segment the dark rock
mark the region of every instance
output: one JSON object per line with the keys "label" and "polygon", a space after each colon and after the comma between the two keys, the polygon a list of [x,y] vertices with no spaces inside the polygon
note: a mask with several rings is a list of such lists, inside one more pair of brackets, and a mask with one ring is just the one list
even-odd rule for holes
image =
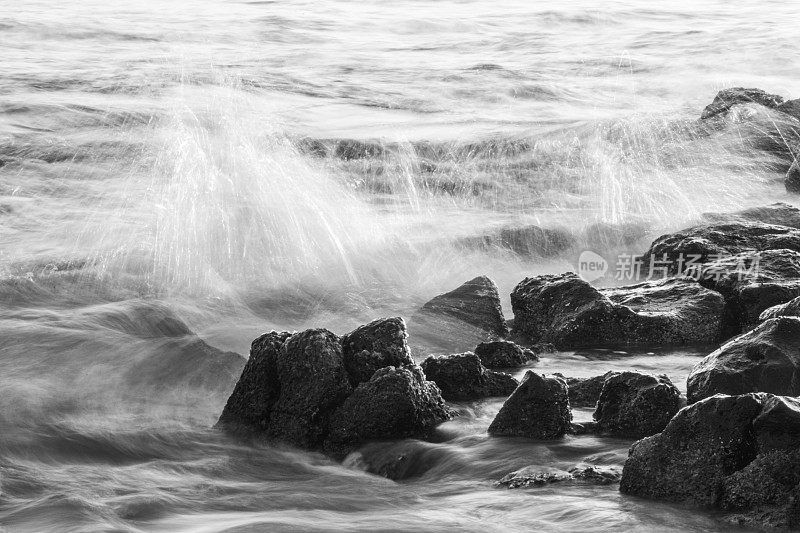
{"label": "dark rock", "polygon": [[434,427],[452,416],[435,384],[425,379],[425,375],[418,366],[401,368],[387,367],[376,372],[368,382],[361,383],[333,414],[330,421],[330,431],[324,448],[335,456],[343,456],[365,441],[422,437],[430,433]]}
{"label": "dark rock", "polygon": [[763,321],[774,318],[785,316],[800,317],[800,296],[799,296],[789,301],[788,302],[770,307],[763,311],[759,316],[758,320]]}
{"label": "dark rock", "polygon": [[722,294],[725,299],[725,314],[722,337],[726,338],[752,328],[759,322],[761,313],[773,306],[787,302],[800,295],[800,253],[785,248],[758,252],[745,252],[711,261],[688,270],[687,275],[699,280],[701,284]]}
{"label": "dark rock", "polygon": [[586,228],[585,233],[586,243],[590,246],[600,249],[606,249],[621,246],[630,246],[635,244],[646,236],[647,232],[647,227],[638,223],[631,223],[613,224],[602,222],[598,222],[592,224]]}
{"label": "dark rock", "polygon": [[499,294],[496,285],[487,276],[480,276],[469,281],[452,291],[442,295],[437,296],[423,305],[421,312],[430,315],[442,315],[453,318],[500,337],[508,336],[508,331],[502,311]]}
{"label": "dark rock", "polygon": [[717,293],[704,288],[692,280],[678,279],[667,279],[611,289],[597,289],[572,272],[560,275],[548,275],[524,279],[512,292],[511,299],[514,316],[514,335],[536,342],[550,342],[561,348],[589,346],[598,347],[704,344],[717,338],[721,330],[724,299]]}
{"label": "dark rock", "polygon": [[568,392],[571,407],[595,407],[600,396],[604,383],[607,378],[617,374],[616,372],[610,371],[603,375],[586,378],[567,377],[557,373],[553,374],[564,379],[568,386]]}
{"label": "dark rock", "polygon": [[666,376],[655,376],[634,372],[623,372],[608,377],[604,382],[593,417],[597,421],[599,433],[628,437],[646,437],[662,431],[681,407],[680,392]]}
{"label": "dark rock", "polygon": [[744,394],[750,392],[766,392],[777,394],[795,396],[800,395],[800,318],[790,317],[782,317],[768,320],[754,329],[729,342],[702,360],[694,367],[687,380],[687,396],[690,403],[721,393],[728,394]]}
{"label": "dark rock", "polygon": [[280,385],[280,394],[273,406],[270,421],[269,436],[305,448],[314,448],[321,444],[327,432],[329,419],[335,410],[352,391],[344,364],[339,337],[324,329],[311,329],[292,335],[275,354],[275,364]]}
{"label": "dark rock", "polygon": [[509,368],[521,366],[525,364],[530,360],[537,361],[538,357],[534,351],[528,349],[524,349],[515,343],[508,341],[495,341],[482,343],[476,346],[475,353],[480,359],[481,363],[487,367],[492,368]]}
{"label": "dark rock", "polygon": [[428,379],[436,383],[445,399],[449,401],[464,401],[496,396],[507,396],[515,390],[518,384],[517,380],[508,374],[488,370],[482,365],[478,356],[471,352],[437,357],[430,356],[420,364]]}
{"label": "dark rock", "polygon": [[287,332],[277,332],[273,331],[259,337],[252,342],[250,356],[233,391],[227,401],[219,420],[218,425],[234,432],[268,432],[274,405],[280,393],[280,386],[276,363],[277,355],[291,334]]}
{"label": "dark rock", "polygon": [[518,436],[547,440],[561,437],[570,430],[571,414],[566,383],[558,377],[547,378],[528,370],[519,386],[506,401],[487,430],[491,435]]}
{"label": "dark rock", "polygon": [[757,456],[757,442],[752,423],[762,410],[762,396],[750,394],[741,396],[713,396],[679,411],[662,432],[635,442],[632,446],[623,470],[620,489],[624,493],[652,499],[689,503],[701,506],[714,506],[719,500],[726,477],[748,465]]}
{"label": "dark rock", "polygon": [[355,387],[359,383],[368,381],[378,369],[389,366],[405,366],[414,364],[408,345],[408,337],[404,320],[398,317],[376,320],[360,327],[342,337],[341,341],[345,367],[350,378],[351,385]]}
{"label": "dark rock", "polygon": [[781,396],[769,396],[764,400],[762,411],[753,423],[759,447],[759,453],[764,453],[775,450],[793,450],[800,447],[800,399]]}
{"label": "dark rock", "polygon": [[796,528],[800,523],[800,403],[797,399],[759,393],[737,396],[715,395],[681,410],[662,433],[634,443],[623,471],[620,491],[645,497],[718,508],[726,514],[722,517],[726,522],[758,528]]}
{"label": "dark rock", "polygon": [[720,114],[727,112],[732,106],[751,103],[755,103],[770,108],[775,108],[784,101],[781,96],[767,93],[760,89],[735,87],[719,91],[713,101],[704,110],[700,119],[707,119]]}
{"label": "dark rock", "polygon": [[730,213],[704,213],[703,217],[711,223],[727,223],[736,222],[740,223],[759,222],[766,224],[784,226],[800,229],[800,209],[792,205],[782,202],[777,202],[769,205],[753,207]]}
{"label": "dark rock", "polygon": [[796,157],[791,166],[790,166],[784,179],[784,183],[786,191],[791,194],[800,194],[800,161]]}
{"label": "dark rock", "polygon": [[651,261],[667,261],[667,274],[675,274],[683,272],[693,264],[701,264],[742,253],[769,250],[787,249],[800,252],[800,230],[784,226],[767,224],[759,222],[727,222],[712,224],[702,224],[657,238],[641,259],[643,265],[648,267]]}
{"label": "dark rock", "polygon": [[760,529],[764,527],[795,530],[800,524],[800,450],[789,451],[775,451],[758,456],[755,460],[740,471],[734,473],[724,480],[719,507],[729,513],[724,520],[739,526],[747,526]]}

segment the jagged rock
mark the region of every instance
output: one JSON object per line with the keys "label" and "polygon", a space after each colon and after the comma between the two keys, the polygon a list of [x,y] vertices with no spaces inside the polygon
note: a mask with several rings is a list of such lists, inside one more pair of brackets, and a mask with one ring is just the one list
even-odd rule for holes
{"label": "jagged rock", "polygon": [[360,444],[367,441],[419,437],[429,434],[435,426],[451,417],[452,413],[444,402],[437,386],[426,379],[420,367],[413,366],[401,368],[388,367],[378,370],[368,382],[361,383],[333,414],[330,420],[330,430],[324,448],[335,456],[343,456]]}
{"label": "jagged rock", "polygon": [[250,356],[234,389],[227,401],[219,420],[218,425],[234,432],[268,432],[274,405],[280,393],[280,388],[276,364],[277,353],[282,349],[284,342],[292,335],[287,332],[277,332],[273,331],[259,337],[252,342]]}
{"label": "jagged rock", "polygon": [[560,438],[570,430],[571,414],[566,383],[559,378],[541,376],[531,371],[527,371],[521,383],[506,401],[488,428],[489,435],[520,436],[544,440]]}
{"label": "jagged rock", "polygon": [[781,317],[765,321],[757,327],[727,343],[698,363],[687,378],[687,398],[690,403],[721,393],[728,394],[744,394],[750,392],[766,392],[777,394],[795,396],[800,395],[800,318],[790,317]]}
{"label": "jagged rock", "polygon": [[597,289],[572,272],[560,275],[548,275],[524,279],[512,292],[511,299],[514,316],[514,335],[536,342],[550,342],[561,348],[588,346],[595,347],[677,345],[706,343],[718,337],[721,330],[724,301],[721,295],[704,288],[692,280],[680,279],[666,279],[617,288]]}
{"label": "jagged rock", "polygon": [[642,265],[649,268],[651,262],[664,262],[665,272],[675,274],[683,272],[693,265],[705,263],[745,252],[786,249],[800,252],[800,230],[784,226],[742,221],[699,225],[656,238],[641,259]]}
{"label": "jagged rock", "polygon": [[420,364],[428,380],[435,382],[440,389],[443,397],[449,401],[464,401],[496,396],[507,396],[515,390],[518,384],[517,380],[508,374],[488,370],[482,365],[478,356],[471,352],[437,357],[430,356]]}
{"label": "jagged rock", "polygon": [[376,320],[360,327],[342,337],[341,341],[345,367],[350,378],[351,386],[357,386],[360,382],[368,381],[378,369],[389,366],[405,366],[414,364],[408,345],[408,337],[404,320],[398,317]]}
{"label": "jagged rock", "polygon": [[499,294],[496,286],[492,280],[485,276],[480,276],[469,281],[452,291],[435,297],[423,305],[421,312],[428,315],[451,317],[497,336],[504,337],[508,335],[508,331],[502,311]]}
{"label": "jagged rock", "polygon": [[608,377],[604,381],[593,417],[597,421],[599,433],[630,437],[645,437],[662,431],[681,407],[680,392],[666,376],[655,376],[634,372],[623,372]]}
{"label": "jagged rock", "polygon": [[785,316],[800,317],[800,296],[799,296],[789,301],[788,302],[770,307],[763,311],[759,316],[759,321],[763,321],[774,318]]}
{"label": "jagged rock", "polygon": [[600,396],[604,383],[607,378],[617,374],[616,372],[610,371],[603,375],[585,378],[566,377],[559,373],[553,374],[565,380],[568,386],[568,392],[571,407],[595,407]]}
{"label": "jagged rock", "polygon": [[624,467],[620,488],[622,492],[643,497],[719,508],[727,514],[722,518],[728,522],[752,527],[795,528],[800,524],[800,403],[795,399],[759,393],[736,396],[716,395],[685,408],[676,415],[663,432],[634,443]]}
{"label": "jagged rock", "polygon": [[777,202],[769,205],[753,207],[730,213],[704,213],[703,217],[711,223],[725,223],[736,222],[740,223],[759,222],[766,224],[783,226],[800,229],[800,209],[792,205],[782,202]]}
{"label": "jagged rock", "polygon": [[800,295],[800,253],[786,249],[776,249],[759,252],[745,252],[718,259],[690,269],[686,274],[700,280],[701,285],[723,294],[725,301],[725,317],[723,327],[723,337],[726,338],[752,328],[759,322],[761,313],[773,306],[787,302]]}
{"label": "jagged rock", "polygon": [[326,435],[330,416],[352,391],[344,364],[340,341],[336,335],[325,329],[310,329],[293,335],[285,341],[281,349],[275,352],[275,365],[281,392],[272,408],[269,427],[269,436],[305,448],[314,448],[321,444]]}
{"label": "jagged rock", "polygon": [[726,112],[735,105],[754,103],[770,108],[777,108],[783,101],[782,96],[767,93],[761,89],[751,88],[734,87],[719,91],[713,101],[702,112],[701,119],[707,119]]}
{"label": "jagged rock", "polygon": [[525,349],[510,341],[494,341],[490,342],[481,343],[475,347],[475,354],[479,357],[482,364],[490,368],[509,368],[521,366],[530,361],[538,361],[538,356],[533,350]]}
{"label": "jagged rock", "polygon": [[757,443],[751,423],[762,410],[762,397],[753,394],[740,396],[713,396],[683,409],[669,422],[663,432],[633,443],[623,470],[620,489],[624,493],[652,499],[689,503],[702,506],[714,506],[719,500],[722,486],[726,477],[748,465],[757,456]]}

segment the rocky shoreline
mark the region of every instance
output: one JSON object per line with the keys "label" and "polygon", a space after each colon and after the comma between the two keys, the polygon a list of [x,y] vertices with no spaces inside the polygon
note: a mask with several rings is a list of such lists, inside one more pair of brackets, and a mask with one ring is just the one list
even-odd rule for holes
{"label": "rocky shoreline", "polygon": [[[496,284],[483,275],[423,305],[416,316],[438,325],[480,330],[487,340],[469,352],[427,358],[417,365],[411,355],[405,321],[398,317],[378,319],[340,337],[324,329],[267,333],[252,342],[250,356],[216,426],[241,438],[282,442],[342,459],[368,442],[429,437],[438,425],[457,414],[447,403],[493,397],[508,397],[487,431],[497,438],[511,436],[547,440],[588,433],[635,439],[621,474],[620,488],[625,494],[718,510],[731,523],[786,529],[800,528],[800,329],[800,209],[781,203],[729,214],[707,214],[703,223],[659,237],[641,255],[646,274],[659,264],[665,277],[619,287],[596,287],[573,272],[524,278],[510,294],[514,320],[505,321]],[[688,376],[686,398],[667,377],[633,372],[611,372],[588,379],[541,375],[529,369],[520,382],[502,370],[529,365],[542,353],[579,348],[608,348],[718,345]],[[774,117],[756,147],[777,154],[786,161],[786,192],[800,193],[800,166],[794,157],[800,144],[800,104],[756,89],[733,88],[721,91],[700,117],[709,128],[724,128],[730,119],[756,128],[764,116]],[[498,485],[513,488],[567,481],[615,483],[620,474],[584,465],[567,472],[511,472]],[[574,424],[572,406],[595,407],[592,423]],[[383,464],[378,473],[396,479],[409,469]],[[525,234],[549,238],[545,228]],[[517,244],[520,235],[500,236]],[[526,253],[536,248],[527,242]]]}

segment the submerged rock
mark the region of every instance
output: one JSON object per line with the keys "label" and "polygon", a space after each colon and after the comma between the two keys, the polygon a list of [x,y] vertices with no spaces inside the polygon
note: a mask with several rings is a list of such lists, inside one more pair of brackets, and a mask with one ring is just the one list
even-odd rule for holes
{"label": "submerged rock", "polygon": [[576,482],[587,484],[608,485],[620,481],[621,474],[618,468],[593,465],[582,463],[566,471],[555,468],[549,468],[538,466],[529,466],[508,474],[495,483],[495,486],[512,489],[533,487],[545,485],[557,482]]}
{"label": "submerged rock", "polygon": [[505,228],[501,230],[499,237],[500,245],[522,256],[545,257],[553,256],[570,248],[574,243],[574,236],[566,230],[560,229],[543,228],[533,225]]}
{"label": "submerged rock", "polygon": [[628,437],[645,437],[662,431],[681,407],[680,392],[666,376],[655,376],[634,372],[623,372],[608,376],[604,381],[593,417],[597,421],[599,433]]}
{"label": "submerged rock", "polygon": [[800,403],[795,399],[760,393],[736,396],[716,395],[685,408],[677,414],[662,433],[638,441],[632,446],[623,470],[620,491],[647,498],[719,508],[728,522],[755,527],[794,528],[800,525],[800,455]]}
{"label": "submerged rock", "polygon": [[559,378],[541,376],[531,371],[527,371],[521,383],[506,401],[488,428],[489,434],[497,436],[521,436],[536,439],[546,440],[560,438],[570,430],[571,415],[566,383]]}
{"label": "submerged rock", "polygon": [[359,444],[373,440],[382,440],[424,436],[431,432],[435,426],[449,419],[453,415],[444,402],[436,385],[426,379],[420,367],[413,366],[404,368],[386,367],[376,372],[368,382],[361,383],[333,414],[330,421],[330,430],[325,445],[326,451],[336,456],[343,456]]}
{"label": "submerged rock", "polygon": [[800,395],[800,318],[790,317],[781,317],[767,320],[754,329],[732,340],[699,362],[692,370],[687,380],[687,396],[690,403],[695,402],[719,393],[728,394],[743,394],[751,392],[767,392],[775,394],[794,396]]}
{"label": "submerged rock", "polygon": [[554,376],[564,379],[568,386],[568,392],[571,407],[595,407],[602,391],[604,383],[607,378],[617,374],[616,372],[610,371],[603,375],[586,378],[567,377],[555,372]]}
{"label": "submerged rock", "polygon": [[597,289],[571,272],[560,275],[548,275],[524,279],[512,292],[511,299],[514,316],[514,334],[535,342],[550,342],[561,348],[589,346],[595,347],[676,345],[709,343],[720,335],[724,301],[718,293],[704,288],[692,280],[680,279],[667,279],[611,289]]}
{"label": "submerged rock", "polygon": [[421,310],[422,314],[437,316],[443,316],[461,321],[499,337],[504,337],[508,335],[508,329],[502,311],[499,294],[496,286],[492,280],[485,276],[480,276],[469,281],[450,292],[437,296],[424,304]]}
{"label": "submerged rock", "polygon": [[512,341],[497,341],[481,343],[475,347],[475,354],[479,357],[482,364],[490,368],[509,368],[518,367],[524,365],[530,361],[538,361],[538,355],[532,350],[523,348],[513,342]]}
{"label": "submerged rock", "polygon": [[350,378],[351,385],[355,386],[359,383],[369,380],[378,369],[389,366],[405,366],[414,364],[408,345],[408,337],[404,320],[398,317],[376,320],[360,327],[342,337],[341,341],[345,367]]}
{"label": "submerged rock", "polygon": [[545,485],[551,483],[565,481],[573,479],[573,475],[566,471],[553,468],[547,468],[539,466],[531,466],[509,473],[498,481],[495,485],[499,487],[503,487],[511,489],[532,487]]}
{"label": "submerged rock", "polygon": [[781,96],[767,93],[761,89],[751,88],[734,87],[719,91],[713,101],[702,112],[701,119],[707,119],[727,112],[732,107],[736,105],[755,103],[770,108],[776,108],[784,101]]}
{"label": "submerged rock", "polygon": [[508,374],[490,371],[485,368],[476,354],[470,352],[437,357],[430,356],[420,364],[428,379],[436,383],[445,399],[449,401],[464,401],[496,396],[507,396],[513,392],[518,385],[517,380]]}

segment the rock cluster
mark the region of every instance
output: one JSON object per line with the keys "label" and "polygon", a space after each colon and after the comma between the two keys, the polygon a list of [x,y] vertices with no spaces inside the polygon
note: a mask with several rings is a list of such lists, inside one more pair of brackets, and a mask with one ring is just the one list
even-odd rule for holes
{"label": "rock cluster", "polygon": [[252,342],[250,357],[219,419],[218,426],[230,432],[273,439],[310,449],[324,449],[334,455],[341,455],[369,440],[391,439],[425,435],[435,426],[451,416],[437,386],[426,379],[421,369],[415,366],[408,350],[405,324],[401,318],[377,320],[340,338],[326,329],[312,329],[297,333],[269,332]]}
{"label": "rock cluster", "polygon": [[797,459],[800,448],[800,402],[793,398],[758,393],[734,396],[714,395],[681,410],[662,432],[634,443],[624,467],[620,487],[622,492],[642,497],[718,508],[728,513],[728,520],[738,523],[784,528],[800,527],[800,516],[797,496],[800,492],[800,470]]}

